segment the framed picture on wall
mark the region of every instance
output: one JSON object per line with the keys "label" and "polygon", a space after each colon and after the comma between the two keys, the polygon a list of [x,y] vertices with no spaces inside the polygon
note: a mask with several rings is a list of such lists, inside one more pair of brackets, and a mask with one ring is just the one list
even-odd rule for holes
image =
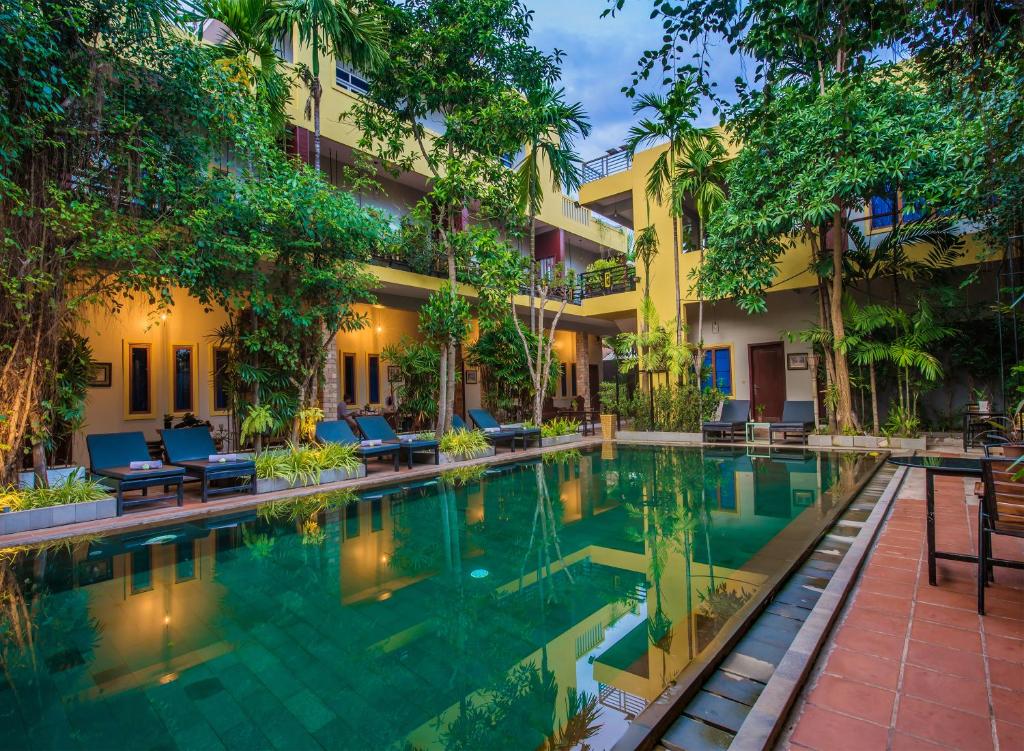
{"label": "framed picture on wall", "polygon": [[474,385],[478,383],[478,371],[475,369],[469,369],[465,371],[465,383],[468,385]]}
{"label": "framed picture on wall", "polygon": [[91,364],[88,386],[94,388],[109,388],[112,384],[112,363],[106,362],[97,362],[93,361]]}
{"label": "framed picture on wall", "polygon": [[402,381],[402,376],[400,367],[397,365],[387,365],[387,379],[389,383],[396,383]]}
{"label": "framed picture on wall", "polygon": [[787,355],[787,370],[809,370],[808,354],[806,353],[791,353]]}

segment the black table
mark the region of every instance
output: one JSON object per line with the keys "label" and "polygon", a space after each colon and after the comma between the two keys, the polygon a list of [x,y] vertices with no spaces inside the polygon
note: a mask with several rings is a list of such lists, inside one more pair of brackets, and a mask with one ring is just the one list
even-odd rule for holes
{"label": "black table", "polygon": [[1004,412],[982,412],[967,410],[962,415],[963,448],[965,452],[976,445],[976,441],[978,437],[987,433],[998,431],[1007,423],[1008,417]]}
{"label": "black table", "polygon": [[978,563],[978,557],[971,554],[935,551],[935,522],[934,477],[937,475],[982,478],[982,461],[975,459],[920,456],[912,457],[890,457],[889,462],[895,465],[916,469],[924,469],[926,473],[926,533],[928,549],[928,562],[929,584],[936,585],[936,559]]}

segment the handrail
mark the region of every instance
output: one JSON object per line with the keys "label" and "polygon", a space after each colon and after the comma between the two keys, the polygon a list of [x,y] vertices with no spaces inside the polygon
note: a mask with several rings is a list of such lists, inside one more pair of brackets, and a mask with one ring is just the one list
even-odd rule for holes
{"label": "handrail", "polygon": [[622,149],[582,163],[582,179],[583,183],[594,181],[610,175],[628,170],[632,165],[632,157],[628,151]]}

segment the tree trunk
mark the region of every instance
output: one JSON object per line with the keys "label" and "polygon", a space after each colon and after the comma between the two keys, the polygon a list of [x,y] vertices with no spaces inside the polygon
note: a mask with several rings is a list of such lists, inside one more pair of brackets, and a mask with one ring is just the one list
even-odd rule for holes
{"label": "tree trunk", "polygon": [[457,343],[453,339],[448,346],[448,353],[447,355],[449,364],[448,368],[447,401],[445,407],[445,414],[444,433],[448,433],[452,428],[454,409],[456,386]]}
{"label": "tree trunk", "polygon": [[[697,348],[695,354],[695,369],[697,381],[696,382],[699,390],[701,383],[701,373],[703,365],[704,353],[703,320],[703,295],[699,283],[699,274],[703,264],[705,245],[703,223],[703,218],[698,216],[699,257],[698,272],[698,316],[697,339]],[[712,383],[712,388],[717,384]]]}
{"label": "tree trunk", "polygon": [[869,363],[869,373],[873,430],[874,435],[879,435],[880,428],[879,411],[877,388],[876,373],[875,362]]}
{"label": "tree trunk", "polygon": [[833,262],[832,285],[830,300],[830,311],[834,344],[836,345],[834,357],[835,363],[835,383],[837,391],[836,422],[839,430],[844,431],[854,428],[855,424],[852,407],[850,378],[847,357],[838,347],[845,337],[845,333],[842,306],[843,286],[842,270],[843,252],[841,238],[845,237],[843,225],[842,207],[837,204],[833,222],[833,239],[832,258]]}
{"label": "tree trunk", "polygon": [[318,77],[313,83],[314,129],[314,167],[317,173],[320,173],[321,157],[320,124],[320,103],[322,91]]}
{"label": "tree trunk", "polygon": [[679,242],[678,219],[675,215],[675,211],[673,206],[672,217],[674,274],[676,326],[676,344],[680,346],[683,342],[683,329],[682,306],[680,275],[680,255]]}
{"label": "tree trunk", "polygon": [[439,383],[438,406],[438,414],[436,428],[437,439],[440,439],[445,434],[445,406],[447,403],[447,389],[448,379],[447,375],[448,365],[448,351],[447,347],[441,347],[439,354]]}

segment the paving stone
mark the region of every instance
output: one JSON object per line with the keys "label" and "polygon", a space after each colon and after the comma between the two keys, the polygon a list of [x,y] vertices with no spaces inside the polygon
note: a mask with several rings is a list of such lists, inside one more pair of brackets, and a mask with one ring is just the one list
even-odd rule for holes
{"label": "paving stone", "polygon": [[764,688],[764,684],[724,670],[717,670],[704,684],[703,689],[749,706],[754,704]]}
{"label": "paving stone", "polygon": [[774,671],[774,667],[771,663],[745,655],[733,652],[722,662],[721,667],[735,674],[763,683],[767,683]]}
{"label": "paving stone", "polygon": [[735,734],[745,719],[749,710],[748,706],[710,692],[701,690],[687,706],[684,711],[686,715],[723,729]]}
{"label": "paving stone", "polygon": [[731,743],[734,736],[720,729],[686,717],[682,717],[673,724],[664,735],[661,742],[669,751],[709,751],[717,749],[727,749]]}

